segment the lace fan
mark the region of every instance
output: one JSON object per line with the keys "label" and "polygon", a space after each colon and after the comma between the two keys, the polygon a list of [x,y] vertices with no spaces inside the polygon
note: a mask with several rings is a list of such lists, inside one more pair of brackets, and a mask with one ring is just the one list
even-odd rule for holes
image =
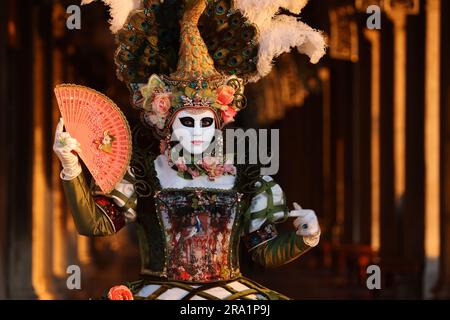
{"label": "lace fan", "polygon": [[68,133],[79,141],[82,151],[79,155],[88,168],[99,187],[105,193],[111,192],[117,183],[121,181],[129,165],[132,149],[132,142],[130,128],[124,115],[114,102],[104,95],[91,88],[69,84],[57,85],[54,91]]}

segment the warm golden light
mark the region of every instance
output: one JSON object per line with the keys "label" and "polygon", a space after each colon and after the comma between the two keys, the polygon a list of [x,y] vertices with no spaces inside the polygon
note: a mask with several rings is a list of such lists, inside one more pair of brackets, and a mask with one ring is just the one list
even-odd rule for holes
{"label": "warm golden light", "polygon": [[426,99],[425,116],[425,153],[426,175],[426,212],[425,227],[426,240],[425,245],[426,255],[430,257],[438,257],[440,253],[440,146],[440,69],[441,65],[440,58],[440,0],[427,0],[427,26],[426,41],[427,45],[426,64],[426,74],[425,95]]}
{"label": "warm golden light", "polygon": [[365,33],[366,38],[371,42],[371,125],[371,246],[373,251],[377,252],[380,248],[380,78],[380,35],[378,31],[370,30],[366,30]]}
{"label": "warm golden light", "polygon": [[34,87],[34,148],[32,198],[33,203],[32,246],[32,280],[34,289],[39,299],[52,299],[54,297],[50,290],[51,268],[48,262],[50,258],[51,237],[50,228],[51,221],[47,218],[49,186],[47,183],[45,175],[44,139],[43,114],[44,107],[43,103],[44,99],[43,94],[44,90],[43,83],[40,78],[44,71],[43,43],[35,27],[33,35],[34,47],[34,68],[33,73],[34,77],[33,81]]}
{"label": "warm golden light", "polygon": [[424,276],[424,296],[426,299],[434,297],[433,290],[439,276],[440,240],[441,231],[440,226],[440,111],[440,74],[441,62],[440,56],[441,42],[440,38],[441,18],[441,5],[440,0],[428,0],[426,8],[426,50],[425,99],[425,212],[425,254],[426,258]]}
{"label": "warm golden light", "polygon": [[398,205],[404,195],[405,189],[405,175],[406,159],[405,155],[406,141],[406,136],[405,132],[406,128],[406,43],[406,15],[400,11],[398,14],[394,14],[394,54],[395,58],[394,73],[394,155],[394,162],[395,174],[394,178],[395,190],[395,198]]}
{"label": "warm golden light", "polygon": [[[66,233],[64,221],[63,202],[63,195],[61,191],[61,184],[59,176],[61,168],[60,162],[54,159],[52,166],[52,180],[53,210],[52,214],[53,216],[53,242],[52,240],[53,248],[53,272],[55,276],[62,277],[66,275],[67,264],[66,261]],[[63,68],[62,63],[63,55],[60,49],[56,48],[53,53],[53,73],[54,85],[61,83]],[[52,113],[53,123],[57,123],[60,116],[55,100],[53,100],[53,111]]]}
{"label": "warm golden light", "polygon": [[[331,122],[332,124],[331,113],[330,88],[330,70],[327,68],[321,68],[319,71],[319,77],[322,83],[323,99],[323,107],[322,116],[323,128],[322,147],[323,169],[323,179],[324,211],[325,215],[331,215],[331,207],[332,179],[331,142],[332,137],[331,130]],[[329,223],[329,221],[325,221],[325,223]],[[324,226],[329,228],[329,225]]]}

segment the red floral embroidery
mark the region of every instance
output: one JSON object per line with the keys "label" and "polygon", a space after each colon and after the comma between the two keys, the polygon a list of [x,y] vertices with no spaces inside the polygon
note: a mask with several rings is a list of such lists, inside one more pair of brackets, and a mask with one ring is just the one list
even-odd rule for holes
{"label": "red floral embroidery", "polygon": [[96,204],[101,207],[104,212],[106,213],[113,223],[117,233],[117,231],[118,231],[125,226],[125,219],[122,211],[110,198],[103,196],[99,196],[95,198],[95,200]]}
{"label": "red floral embroidery", "polygon": [[102,197],[98,197],[97,199],[96,197],[96,203],[102,206],[106,206],[110,204],[110,203],[106,198]]}
{"label": "red floral embroidery", "polygon": [[188,281],[186,280],[190,280],[191,277],[189,273],[185,271],[182,271],[179,276],[181,280]]}

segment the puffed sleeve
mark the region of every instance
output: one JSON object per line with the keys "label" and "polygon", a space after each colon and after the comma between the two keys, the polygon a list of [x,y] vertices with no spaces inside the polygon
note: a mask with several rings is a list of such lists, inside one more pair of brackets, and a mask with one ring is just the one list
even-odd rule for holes
{"label": "puffed sleeve", "polygon": [[124,178],[111,193],[107,194],[101,193],[98,187],[93,184],[89,186],[83,173],[70,180],[66,180],[62,177],[62,182],[69,208],[70,208],[79,234],[87,236],[107,236],[116,233],[128,223],[136,220],[136,211],[137,199],[132,182],[133,177],[130,172],[127,172]]}
{"label": "puffed sleeve", "polygon": [[295,231],[279,234],[276,229],[276,224],[284,222],[289,218],[289,210],[287,206],[284,193],[279,185],[270,176],[263,176],[256,184],[258,190],[253,198],[249,207],[244,216],[244,230],[243,241],[252,257],[254,261],[266,267],[276,267],[290,262],[296,259],[310,249],[302,237],[297,235]]}

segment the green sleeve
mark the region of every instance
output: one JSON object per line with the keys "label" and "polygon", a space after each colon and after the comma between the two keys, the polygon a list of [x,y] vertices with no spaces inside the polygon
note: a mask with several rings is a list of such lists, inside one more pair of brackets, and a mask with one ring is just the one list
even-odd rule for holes
{"label": "green sleeve", "polygon": [[114,234],[116,230],[114,223],[101,207],[97,205],[94,196],[93,196],[83,173],[82,172],[79,176],[71,180],[62,180],[62,182],[68,204],[68,205],[71,210],[76,227],[80,235],[89,236],[106,236]]}
{"label": "green sleeve", "polygon": [[302,237],[297,235],[294,231],[282,234],[260,245],[252,250],[251,251],[253,261],[258,263],[267,268],[274,268],[288,263],[296,259],[309,250],[311,247],[305,244]]}

